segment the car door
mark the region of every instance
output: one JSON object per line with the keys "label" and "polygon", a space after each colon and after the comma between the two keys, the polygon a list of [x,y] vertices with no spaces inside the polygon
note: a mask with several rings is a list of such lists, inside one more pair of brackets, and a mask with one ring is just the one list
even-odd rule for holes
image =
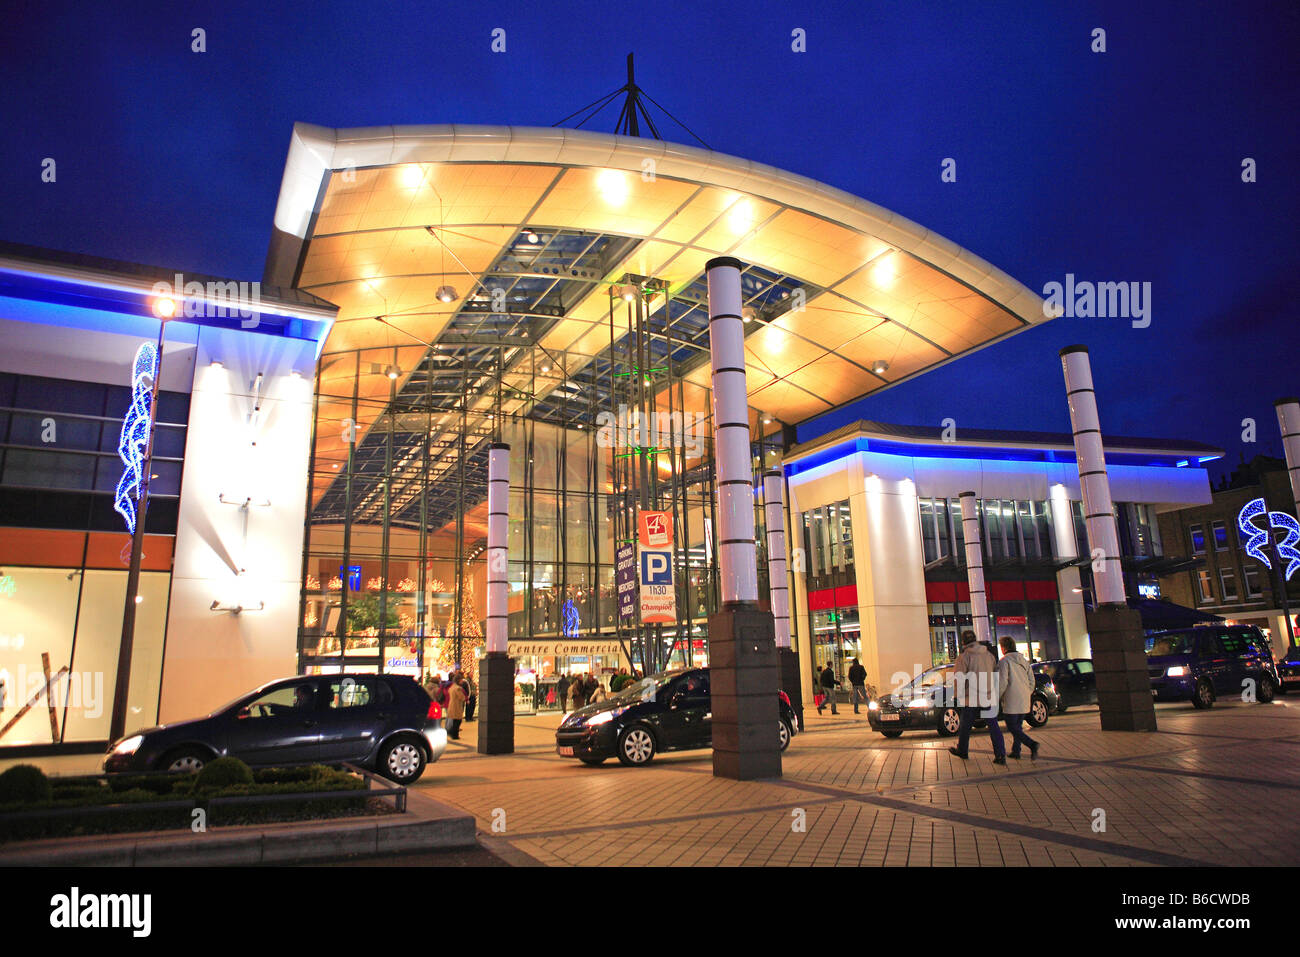
{"label": "car door", "polygon": [[1071,662],[1072,668],[1076,676],[1075,688],[1077,698],[1070,704],[1087,705],[1095,705],[1097,701],[1096,678],[1093,664],[1090,659],[1079,659]]}
{"label": "car door", "polygon": [[1199,655],[1202,666],[1216,693],[1220,695],[1230,694],[1235,690],[1239,690],[1239,684],[1234,681],[1236,669],[1230,658],[1229,651],[1225,643],[1225,635],[1208,632],[1200,636]]}
{"label": "car door", "polygon": [[321,716],[320,760],[325,761],[360,761],[368,758],[378,737],[393,718],[396,705],[392,689],[381,677],[373,675],[337,675],[323,680],[324,701]]}
{"label": "car door", "polygon": [[234,708],[224,717],[226,754],[256,765],[319,761],[320,736],[319,691],[317,678],[303,678],[278,684],[240,706]]}
{"label": "car door", "polygon": [[677,679],[666,688],[665,707],[660,717],[660,729],[663,736],[665,749],[688,749],[704,747],[709,731],[705,724],[706,714],[711,718],[707,676],[697,672],[691,672]]}

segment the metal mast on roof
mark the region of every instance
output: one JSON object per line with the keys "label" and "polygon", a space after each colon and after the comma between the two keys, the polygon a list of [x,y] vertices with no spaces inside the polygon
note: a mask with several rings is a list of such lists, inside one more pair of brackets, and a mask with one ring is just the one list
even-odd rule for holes
{"label": "metal mast on roof", "polygon": [[652,104],[684,130],[705,149],[710,149],[705,142],[636,84],[634,76],[634,55],[630,52],[627,56],[627,83],[621,87],[567,116],[552,125],[558,127],[580,114],[584,117],[575,124],[573,128],[580,128],[619,96],[625,94],[614,132],[618,134],[639,137],[643,136],[641,124],[643,120],[650,137],[660,141],[664,139],[642,100]]}

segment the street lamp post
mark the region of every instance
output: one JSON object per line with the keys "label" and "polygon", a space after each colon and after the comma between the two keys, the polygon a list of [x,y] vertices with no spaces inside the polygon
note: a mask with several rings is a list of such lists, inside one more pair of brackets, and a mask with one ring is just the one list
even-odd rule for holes
{"label": "street lamp post", "polygon": [[135,514],[113,704],[110,722],[110,740],[115,741],[125,733],[130,677],[137,610],[140,599],[138,595],[148,503],[157,403],[166,323],[175,314],[175,302],[169,299],[160,299],[155,304],[155,312],[161,321],[154,357],[147,421],[147,436],[143,455],[141,459],[138,489],[135,500]]}

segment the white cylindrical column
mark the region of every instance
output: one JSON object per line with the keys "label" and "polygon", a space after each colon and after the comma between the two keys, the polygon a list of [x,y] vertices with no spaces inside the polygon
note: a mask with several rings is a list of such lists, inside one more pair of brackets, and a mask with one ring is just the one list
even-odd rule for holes
{"label": "white cylindrical column", "polygon": [[1060,350],[1067,392],[1087,534],[1092,555],[1093,574],[1095,606],[1126,603],[1117,526],[1113,510],[1088,352],[1086,346],[1076,345]]}
{"label": "white cylindrical column", "polygon": [[1282,443],[1296,509],[1296,515],[1300,518],[1300,398],[1290,397],[1277,400],[1275,405],[1282,437]]}
{"label": "white cylindrical column", "polygon": [[1077,541],[1075,533],[1071,504],[1065,485],[1056,482],[1049,488],[1050,514],[1050,521],[1056,557],[1061,560],[1076,559],[1078,555]]}
{"label": "white cylindrical column", "polygon": [[991,636],[983,570],[980,526],[976,504],[976,494],[973,490],[960,493],[960,504],[973,627],[978,641],[991,642]]}
{"label": "white cylindrical column", "polygon": [[731,257],[718,257],[706,263],[710,324],[709,328],[712,377],[712,400],[718,504],[718,554],[722,605],[757,602],[756,548],[753,509],[754,505],[746,381],[740,271],[743,264]]}
{"label": "white cylindrical column", "polygon": [[486,652],[508,652],[508,551],[509,465],[509,444],[493,444],[489,450],[487,580],[486,607]]}
{"label": "white cylindrical column", "polygon": [[783,476],[780,470],[770,470],[763,475],[763,494],[772,614],[774,619],[776,645],[778,649],[791,647],[790,609],[784,517],[783,488]]}

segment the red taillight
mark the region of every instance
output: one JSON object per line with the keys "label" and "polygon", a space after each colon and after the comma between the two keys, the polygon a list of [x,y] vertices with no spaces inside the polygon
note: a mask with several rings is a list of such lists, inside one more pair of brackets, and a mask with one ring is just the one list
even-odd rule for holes
{"label": "red taillight", "polygon": [[434,701],[430,705],[428,710],[427,717],[430,720],[440,720],[442,717],[442,707],[438,702]]}
{"label": "red taillight", "polygon": [[779,691],[778,693],[781,699],[787,707],[793,707],[788,696],[784,691]]}

